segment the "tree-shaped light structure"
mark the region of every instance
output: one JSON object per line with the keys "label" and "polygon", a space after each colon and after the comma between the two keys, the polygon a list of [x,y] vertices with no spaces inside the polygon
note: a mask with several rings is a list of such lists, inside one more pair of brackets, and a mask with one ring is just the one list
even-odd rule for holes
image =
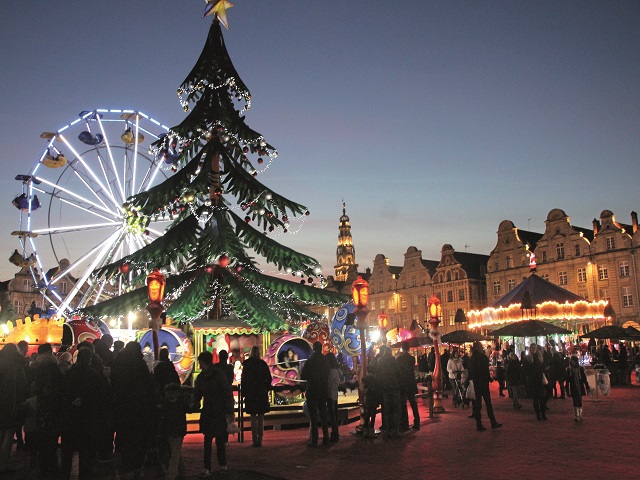
{"label": "tree-shaped light structure", "polygon": [[[84,309],[82,313],[96,317],[124,314],[128,311],[145,308],[148,294],[142,282],[154,267],[167,271],[166,295],[167,315],[179,322],[186,322],[207,316],[216,318],[233,313],[253,326],[274,329],[293,319],[318,317],[306,307],[313,304],[342,305],[347,297],[315,287],[312,282],[321,277],[318,261],[278,243],[273,237],[278,233],[286,233],[291,221],[300,220],[309,213],[305,207],[278,194],[257,180],[256,176],[276,158],[277,152],[260,134],[247,126],[243,115],[250,106],[250,93],[235,69],[226,49],[220,25],[220,18],[215,16],[203,50],[195,65],[178,90],[182,106],[188,114],[184,120],[153,145],[159,161],[170,164],[177,173],[152,189],[129,198],[125,206],[130,222],[144,223],[152,218],[168,218],[171,222],[164,235],[136,252],[95,271],[94,277],[128,282],[133,288],[131,292]],[[280,272],[295,275],[295,281],[263,273],[253,255],[262,257]]]}

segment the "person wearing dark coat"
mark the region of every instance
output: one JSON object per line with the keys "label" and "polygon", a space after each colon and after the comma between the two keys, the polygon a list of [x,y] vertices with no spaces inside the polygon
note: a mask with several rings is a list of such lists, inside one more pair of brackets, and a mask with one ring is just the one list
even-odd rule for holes
{"label": "person wearing dark coat", "polygon": [[225,375],[229,384],[233,386],[234,378],[234,367],[228,363],[229,353],[225,350],[221,350],[218,354],[219,361],[215,365],[215,367],[221,369]]}
{"label": "person wearing dark coat", "polygon": [[251,427],[253,446],[258,447],[262,446],[262,442],[264,427],[264,414],[270,411],[269,391],[271,387],[272,377],[270,370],[266,362],[260,358],[260,352],[259,347],[255,346],[251,350],[249,358],[244,362],[242,371],[241,382],[241,392],[244,399],[245,411],[251,416]]}
{"label": "person wearing dark coat", "polygon": [[186,415],[189,411],[190,398],[182,394],[180,384],[172,382],[164,386],[163,401],[161,405],[162,429],[169,447],[169,460],[165,476],[165,480],[175,480],[178,476],[178,471],[184,471],[184,465],[181,455],[183,440],[187,432],[187,424]]}
{"label": "person wearing dark coat", "polygon": [[327,399],[329,395],[329,366],[322,352],[322,344],[316,341],[313,345],[313,353],[305,363],[301,372],[301,380],[306,382],[306,400],[309,412],[310,418],[311,440],[309,446],[318,446],[318,435],[317,424],[319,413],[323,435],[323,444],[327,445],[331,442],[328,429],[328,422]]}
{"label": "person wearing dark coat", "polygon": [[77,354],[76,362],[67,373],[64,392],[62,413],[65,418],[62,429],[62,471],[65,478],[70,478],[73,456],[73,452],[78,452],[79,464],[79,480],[91,478],[96,452],[96,441],[94,427],[96,419],[98,415],[97,404],[101,381],[100,375],[90,367],[93,354],[88,348],[81,348]]}
{"label": "person wearing dark coat", "polygon": [[417,383],[415,377],[415,357],[409,353],[409,343],[403,340],[402,345],[402,354],[398,356],[397,360],[400,368],[401,378],[401,409],[400,430],[405,431],[409,430],[409,421],[407,405],[407,400],[411,407],[413,415],[413,430],[420,430],[420,417],[415,395],[418,393]]}
{"label": "person wearing dark coat", "polygon": [[476,419],[477,431],[483,431],[487,429],[482,425],[481,416],[482,401],[484,399],[486,407],[487,415],[490,420],[492,429],[500,428],[502,424],[498,423],[494,415],[490,394],[489,385],[490,380],[489,360],[480,342],[474,342],[473,349],[469,364],[469,380],[473,381],[476,399],[473,403],[473,415]]}
{"label": "person wearing dark coat", "polygon": [[379,385],[382,391],[382,422],[384,429],[384,436],[390,438],[400,437],[401,404],[401,376],[400,367],[397,360],[391,353],[391,349],[388,346],[384,345],[380,347],[380,356],[377,367]]}
{"label": "person wearing dark coat", "polygon": [[36,397],[37,425],[37,438],[35,448],[37,450],[38,464],[41,476],[56,476],[59,472],[58,458],[56,450],[60,433],[60,417],[59,413],[61,404],[62,391],[64,387],[64,376],[58,367],[56,359],[53,355],[52,345],[48,344],[39,345],[36,359],[30,364],[28,378],[33,382],[33,386]]}
{"label": "person wearing dark coat", "polygon": [[169,356],[169,350],[166,348],[161,348],[159,352],[159,362],[154,366],[153,376],[160,394],[163,395],[166,385],[173,383],[180,384],[180,380],[174,365]]}
{"label": "person wearing dark coat", "polygon": [[533,406],[538,420],[547,420],[546,413],[546,386],[544,383],[545,376],[544,371],[543,356],[537,344],[530,344],[529,351],[522,366],[525,373],[528,384],[527,390],[533,401]]}
{"label": "person wearing dark coat", "polygon": [[212,364],[213,356],[210,351],[202,351],[198,357],[201,372],[196,378],[193,395],[192,408],[197,407],[202,400],[199,425],[204,437],[204,468],[200,475],[202,478],[211,476],[212,441],[215,437],[217,460],[222,472],[227,470],[226,448],[227,428],[227,415],[234,415],[234,402],[232,389],[223,372]]}
{"label": "person wearing dark coat", "polygon": [[508,355],[506,363],[506,377],[509,394],[512,400],[514,409],[518,410],[522,408],[522,405],[519,401],[518,386],[522,385],[522,367],[519,358],[512,350]]}
{"label": "person wearing dark coat", "polygon": [[582,397],[586,395],[591,391],[587,380],[585,371],[583,367],[579,365],[578,357],[572,355],[566,377],[567,390],[572,399],[574,412],[574,421],[579,422],[583,421],[582,412]]}
{"label": "person wearing dark coat", "polygon": [[20,422],[20,407],[27,397],[28,389],[23,362],[15,344],[9,343],[0,352],[0,413],[0,458],[0,475],[7,474],[15,471],[9,467],[9,463],[14,435]]}
{"label": "person wearing dark coat", "polygon": [[154,427],[156,398],[155,393],[155,383],[144,359],[140,344],[133,341],[126,344],[125,348],[116,356],[112,365],[111,374],[111,382],[114,400],[115,451],[122,456],[123,471],[139,476],[143,465],[145,456],[155,431]]}

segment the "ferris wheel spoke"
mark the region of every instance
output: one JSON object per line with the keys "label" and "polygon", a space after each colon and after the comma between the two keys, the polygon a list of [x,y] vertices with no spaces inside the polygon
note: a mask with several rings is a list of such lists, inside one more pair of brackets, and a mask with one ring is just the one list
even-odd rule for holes
{"label": "ferris wheel spoke", "polygon": [[[100,192],[99,190],[95,190],[90,186],[86,180],[75,167],[72,163],[71,167],[74,172],[75,176],[84,184],[88,191],[90,191],[105,208],[109,210],[109,207],[103,200],[99,194]],[[116,209],[119,208],[116,204]]]}
{"label": "ferris wheel spoke", "polygon": [[156,178],[158,174],[161,170],[162,165],[162,161],[156,156],[153,161],[149,166],[145,174],[138,190],[136,193],[140,193],[149,189],[153,185]]}
{"label": "ferris wheel spoke", "polygon": [[108,228],[113,228],[114,226],[118,226],[122,225],[118,222],[107,222],[109,223],[95,224],[89,224],[77,225],[62,227],[58,227],[39,229],[34,229],[31,233],[36,233],[42,235],[49,235],[73,233],[81,232],[90,230],[94,230]]}
{"label": "ferris wheel spoke", "polygon": [[53,197],[63,200],[64,197],[62,197],[55,191],[59,191],[64,193],[70,197],[77,199],[79,201],[94,207],[99,210],[103,211],[111,216],[115,216],[113,212],[107,208],[92,201],[78,194],[77,194],[66,188],[51,182],[45,179],[39,178],[40,182],[53,188],[53,192],[48,192],[41,189],[37,189],[43,193],[51,195]]}
{"label": "ferris wheel spoke", "polygon": [[98,114],[97,120],[100,127],[111,164],[111,166],[121,197],[121,202],[119,203],[124,203],[126,200],[126,196],[124,191],[123,184],[119,176],[112,150],[107,135],[105,131],[104,125],[99,115]]}
{"label": "ferris wheel spoke", "polygon": [[72,161],[70,165],[74,170],[74,171],[78,172],[74,165],[76,161],[81,163],[93,180],[107,196],[109,196],[114,205],[118,206],[119,204],[115,199],[111,193],[109,189],[104,186],[99,178],[95,173],[85,161],[81,155],[75,150],[64,135],[59,135],[65,144],[73,154],[75,157],[74,161]]}
{"label": "ferris wheel spoke", "polygon": [[[114,244],[123,232],[117,231],[99,245],[99,247],[94,248],[91,252],[97,252],[95,257],[80,279],[75,284],[58,309],[59,312],[64,312],[68,309],[70,304],[73,299],[85,284],[94,270],[108,257],[109,251],[113,249]],[[91,288],[89,285],[86,292],[79,306],[82,305],[82,302]]]}

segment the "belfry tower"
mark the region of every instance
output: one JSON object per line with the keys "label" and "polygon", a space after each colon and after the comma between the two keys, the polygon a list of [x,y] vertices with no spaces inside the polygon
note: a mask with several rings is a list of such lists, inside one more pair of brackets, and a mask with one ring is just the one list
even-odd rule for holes
{"label": "belfry tower", "polygon": [[337,258],[337,262],[334,268],[335,274],[334,281],[348,281],[350,271],[357,271],[357,265],[355,262],[355,250],[353,243],[349,218],[346,214],[346,205],[343,200],[343,212],[340,218],[338,244],[336,254]]}

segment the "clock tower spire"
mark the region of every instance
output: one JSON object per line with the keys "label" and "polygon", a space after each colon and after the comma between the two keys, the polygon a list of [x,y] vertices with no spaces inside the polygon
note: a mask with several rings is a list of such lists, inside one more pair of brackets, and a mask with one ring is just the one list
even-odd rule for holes
{"label": "clock tower spire", "polygon": [[346,215],[346,205],[343,200],[343,207],[342,216],[340,217],[338,243],[336,254],[337,262],[334,268],[336,281],[347,281],[351,270],[357,271],[357,265],[355,262],[355,251],[351,234],[350,218]]}

